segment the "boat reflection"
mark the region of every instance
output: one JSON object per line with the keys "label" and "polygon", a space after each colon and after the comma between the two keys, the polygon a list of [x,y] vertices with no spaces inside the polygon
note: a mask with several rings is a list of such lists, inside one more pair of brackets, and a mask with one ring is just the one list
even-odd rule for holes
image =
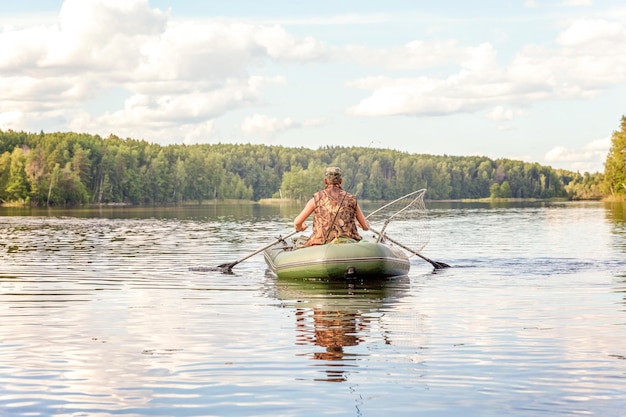
{"label": "boat reflection", "polygon": [[376,332],[374,328],[382,328],[380,320],[393,304],[408,292],[410,282],[407,276],[384,279],[363,281],[358,280],[334,281],[276,279],[277,298],[282,301],[281,306],[294,309],[296,321],[296,344],[314,346],[321,348],[305,354],[315,360],[328,361],[324,365],[326,377],[313,379],[338,382],[346,380],[345,372],[350,368],[357,366],[357,361],[365,359],[369,354],[356,347],[369,339],[382,338],[387,342],[387,335]]}

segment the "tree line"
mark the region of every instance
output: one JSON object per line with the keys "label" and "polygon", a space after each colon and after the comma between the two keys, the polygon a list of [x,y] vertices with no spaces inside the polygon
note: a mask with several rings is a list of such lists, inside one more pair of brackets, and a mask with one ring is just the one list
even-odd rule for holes
{"label": "tree line", "polygon": [[620,126],[620,130],[613,132],[611,140],[611,146],[605,163],[605,167],[603,187],[604,194],[609,195],[613,198],[622,200],[626,199],[626,116],[622,116]]}
{"label": "tree line", "polygon": [[[612,193],[621,193],[619,186],[607,187],[602,173],[578,173],[533,163],[507,159],[491,159],[486,157],[413,154],[393,150],[358,147],[327,146],[316,149],[244,144],[159,145],[142,140],[75,133],[32,133],[0,130],[0,202],[24,203],[36,206],[123,203],[141,205],[195,203],[227,199],[258,200],[265,198],[307,199],[322,186],[324,167],[340,166],[344,173],[344,186],[361,199],[376,200],[392,200],[417,189],[428,188],[427,198],[434,200],[492,198],[537,198],[600,199],[610,188]],[[610,177],[623,182],[626,177],[623,172]]]}

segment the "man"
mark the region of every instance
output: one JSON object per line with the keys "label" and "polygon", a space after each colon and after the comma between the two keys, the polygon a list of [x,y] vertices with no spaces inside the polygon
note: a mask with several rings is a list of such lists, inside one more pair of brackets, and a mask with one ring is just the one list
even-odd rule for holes
{"label": "man", "polygon": [[315,194],[307,203],[303,210],[294,220],[294,226],[297,231],[305,231],[308,226],[304,221],[314,212],[313,229],[311,235],[306,242],[306,246],[320,245],[329,242],[338,237],[347,237],[358,241],[362,239],[357,230],[355,219],[364,231],[369,230],[369,225],[358,204],[355,196],[341,189],[342,179],[342,173],[339,167],[328,167],[325,171],[324,178],[325,188]]}

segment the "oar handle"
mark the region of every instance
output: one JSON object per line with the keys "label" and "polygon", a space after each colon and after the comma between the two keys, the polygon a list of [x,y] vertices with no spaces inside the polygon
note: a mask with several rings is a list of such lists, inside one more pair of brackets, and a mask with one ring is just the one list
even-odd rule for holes
{"label": "oar handle", "polygon": [[275,240],[252,253],[249,254],[244,257],[237,260],[231,263],[223,264],[218,266],[218,268],[226,270],[230,270],[236,265],[251,257],[280,242],[281,242],[299,232],[295,230],[283,237],[280,236]]}

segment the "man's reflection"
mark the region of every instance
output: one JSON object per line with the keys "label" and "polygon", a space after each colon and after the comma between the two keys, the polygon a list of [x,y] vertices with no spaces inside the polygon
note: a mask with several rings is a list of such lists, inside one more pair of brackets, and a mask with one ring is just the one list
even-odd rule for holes
{"label": "man's reflection", "polygon": [[399,277],[391,279],[383,279],[372,282],[314,282],[300,281],[278,282],[279,298],[294,303],[296,322],[296,344],[319,346],[324,349],[313,352],[312,359],[330,362],[326,364],[326,381],[345,381],[346,366],[355,366],[359,354],[349,353],[346,348],[356,346],[368,339],[368,331],[374,321],[379,319],[380,314],[374,314],[387,308],[399,298],[409,284],[408,277]]}
{"label": "man's reflection", "polygon": [[297,328],[300,344],[312,344],[326,348],[325,352],[314,352],[314,359],[333,360],[341,360],[344,356],[344,347],[357,345],[363,341],[361,334],[366,328],[369,320],[362,317],[359,312],[348,313],[340,310],[330,311],[326,311],[319,308],[312,308],[313,320],[313,332],[311,333],[307,327],[307,316],[308,311],[302,309],[296,310]]}

